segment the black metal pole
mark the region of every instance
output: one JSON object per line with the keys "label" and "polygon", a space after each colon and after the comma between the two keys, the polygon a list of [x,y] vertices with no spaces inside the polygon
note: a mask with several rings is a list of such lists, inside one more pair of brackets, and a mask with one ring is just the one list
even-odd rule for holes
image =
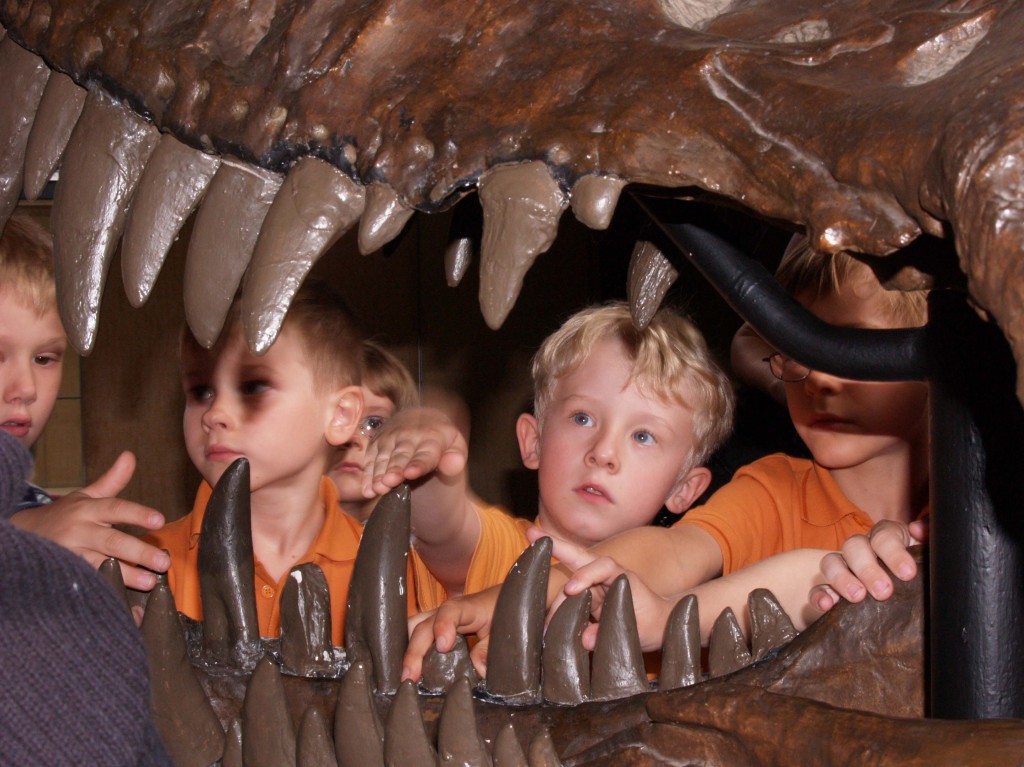
{"label": "black metal pole", "polygon": [[939,719],[1024,718],[1024,411],[1014,392],[1015,366],[1008,344],[997,327],[980,319],[961,292],[933,291],[929,299],[929,339],[931,446],[930,595],[930,715]]}

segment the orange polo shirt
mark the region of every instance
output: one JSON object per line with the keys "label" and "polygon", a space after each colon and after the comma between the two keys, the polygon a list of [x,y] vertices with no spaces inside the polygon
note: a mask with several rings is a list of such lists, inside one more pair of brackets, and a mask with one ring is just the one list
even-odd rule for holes
{"label": "orange polo shirt", "polygon": [[[320,496],[327,511],[323,526],[307,551],[296,564],[315,563],[322,569],[330,590],[333,644],[341,646],[344,640],[343,630],[348,590],[362,529],[356,521],[341,511],[335,486],[329,478],[323,477],[320,484]],[[178,611],[196,620],[202,619],[198,566],[198,544],[206,507],[212,492],[210,485],[204,481],[198,490],[192,512],[145,537],[146,541],[169,552],[171,559],[168,581]],[[288,572],[278,581],[273,580],[257,559],[255,563],[255,592],[260,634],[264,637],[280,636],[280,610],[279,597],[288,577]]]}
{"label": "orange polo shirt", "polygon": [[[773,453],[742,468],[703,505],[688,512],[674,525],[693,525],[709,533],[719,545],[723,559],[723,574],[727,575],[770,556],[799,548],[838,550],[851,535],[869,533],[875,522],[870,516],[847,499],[826,469],[810,460]],[[918,516],[926,514],[928,509],[922,509]]]}

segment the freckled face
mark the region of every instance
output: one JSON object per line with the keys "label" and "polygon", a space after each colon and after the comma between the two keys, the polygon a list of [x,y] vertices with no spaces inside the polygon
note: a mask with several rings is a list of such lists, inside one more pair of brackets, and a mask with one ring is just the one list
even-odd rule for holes
{"label": "freckled face", "polygon": [[25,447],[31,447],[38,438],[49,418],[56,401],[62,377],[62,362],[66,349],[66,336],[55,306],[40,315],[35,309],[25,305],[5,291],[0,291],[0,390],[2,397],[0,404],[0,428],[12,435]]}
{"label": "freckled face", "polygon": [[227,467],[238,457],[244,456],[250,461],[250,485],[252,492],[270,485],[316,482],[326,469],[330,446],[325,436],[332,411],[330,394],[316,390],[311,367],[299,336],[286,325],[265,355],[257,356],[249,351],[240,333],[236,332],[219,353],[188,347],[183,354],[183,383],[186,399],[183,423],[187,450],[195,466],[210,484],[215,484]]}

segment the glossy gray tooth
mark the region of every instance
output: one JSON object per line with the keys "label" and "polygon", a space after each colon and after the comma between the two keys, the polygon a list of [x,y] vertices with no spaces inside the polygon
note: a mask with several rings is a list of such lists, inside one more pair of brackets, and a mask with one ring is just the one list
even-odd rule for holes
{"label": "glossy gray tooth", "polygon": [[236,718],[230,724],[226,738],[226,742],[221,767],[244,767],[242,751],[242,737],[241,720]]}
{"label": "glossy gray tooth", "polygon": [[158,582],[149,595],[141,628],[141,634],[146,647],[152,692],[151,714],[158,731],[176,767],[206,767],[216,762],[225,751],[225,736],[218,719],[198,679],[188,656],[185,638],[171,591],[165,582]]}
{"label": "glossy gray tooth", "polygon": [[542,661],[543,665],[543,697],[546,702],[569,705],[574,705],[589,699],[591,693],[590,664],[589,652],[582,645],[582,634],[589,622],[592,595],[589,589],[578,594],[568,597],[558,608],[550,621],[544,636]]}
{"label": "glossy gray tooth", "polygon": [[300,724],[296,753],[297,767],[338,767],[333,742],[325,715],[319,706],[315,704],[310,704],[304,714]]}
{"label": "glossy gray tooth", "polygon": [[251,258],[262,224],[283,181],[282,176],[231,157],[224,157],[208,188],[196,214],[186,260],[184,280],[185,319],[197,341],[206,348],[212,347],[221,332],[226,316]]}
{"label": "glossy gray tooth", "polygon": [[131,306],[140,307],[145,303],[156,281],[167,254],[185,222],[198,204],[220,164],[220,158],[189,147],[168,134],[164,134],[151,155],[140,180],[126,220],[121,252],[122,277],[127,297]]}
{"label": "glossy gray tooth", "polygon": [[626,183],[625,179],[606,175],[592,174],[579,178],[573,186],[570,196],[572,209],[577,219],[590,228],[597,230],[607,229],[611,222],[622,190]]}
{"label": "glossy gray tooth", "polygon": [[449,287],[456,287],[461,281],[473,260],[475,245],[472,239],[464,237],[450,242],[445,251],[444,262],[446,281]]}
{"label": "glossy gray tooth", "polygon": [[359,224],[358,237],[358,247],[361,254],[368,254],[378,250],[399,235],[414,211],[401,202],[393,188],[384,184],[372,183],[366,188],[366,201],[365,210]]}
{"label": "glossy gray tooth", "polygon": [[593,655],[591,678],[591,695],[594,700],[608,700],[622,698],[650,690],[650,685],[647,679],[628,579],[623,573],[617,577],[609,589],[602,607],[597,639]]}
{"label": "glossy gray tooth", "polygon": [[26,199],[35,201],[40,195],[59,164],[74,128],[83,110],[87,94],[86,89],[81,87],[63,73],[52,71],[42,95],[28,139],[25,153],[23,191]]}
{"label": "glossy gray tooth", "polygon": [[492,761],[486,745],[480,736],[469,682],[464,678],[457,681],[448,692],[442,709],[438,726],[438,764],[450,764],[468,767],[491,767]]}
{"label": "glossy gray tooth", "polygon": [[472,688],[480,682],[480,678],[474,667],[470,658],[468,645],[464,637],[457,635],[455,643],[451,650],[445,653],[439,652],[433,644],[424,657],[420,683],[420,688],[431,694],[443,694],[457,681],[465,679]]}
{"label": "glossy gray tooth", "polygon": [[531,703],[539,700],[542,643],[552,543],[551,538],[545,537],[537,540],[521,554],[510,570],[501,588],[493,616],[488,653],[487,693],[511,703]]}
{"label": "glossy gray tooth", "polygon": [[543,161],[533,161],[520,164],[495,167],[482,175],[479,186],[479,193],[484,219],[481,249],[479,301],[486,322],[494,330],[501,326],[514,305],[526,274],[538,255],[549,248],[557,235],[558,223],[566,203],[565,196]]}
{"label": "glossy gray tooth", "polygon": [[698,605],[696,596],[691,594],[678,601],[669,616],[664,637],[659,684],[659,689],[668,690],[693,685],[701,678],[701,649]]}
{"label": "glossy gray tooth", "polygon": [[405,680],[400,686],[389,711],[385,727],[384,751],[386,767],[437,767],[438,757],[426,735],[415,684],[410,680]]}
{"label": "glossy gray tooth", "polygon": [[562,767],[562,763],[553,744],[549,731],[545,728],[536,735],[530,745],[528,755],[528,761],[529,767]]}
{"label": "glossy gray tooth", "polygon": [[752,655],[754,661],[760,660],[772,651],[787,644],[799,634],[791,620],[772,593],[768,589],[759,588],[752,591],[748,597],[748,607],[750,615]]}
{"label": "glossy gray tooth", "polygon": [[510,722],[502,727],[495,739],[493,751],[493,759],[494,767],[529,767],[526,756],[515,732],[514,725]]}
{"label": "glossy gray tooth", "polygon": [[269,656],[265,656],[257,665],[248,683],[242,709],[242,746],[243,760],[246,767],[296,767],[296,735],[291,716],[288,710],[284,687],[279,668]]}
{"label": "glossy gray tooth", "polygon": [[636,243],[632,252],[627,281],[627,293],[634,324],[640,329],[646,328],[656,313],[669,289],[678,277],[678,272],[660,250],[652,243],[642,239]]}
{"label": "glossy gray tooth", "polygon": [[335,750],[339,767],[384,767],[384,741],[383,728],[375,706],[366,663],[355,662],[349,668],[342,680],[335,712],[334,731]]}
{"label": "glossy gray tooth", "polygon": [[364,189],[335,167],[319,159],[306,157],[299,160],[288,174],[265,218],[243,282],[241,316],[246,339],[251,350],[258,355],[264,353],[276,338],[293,297],[314,264],[360,217],[366,204]]}
{"label": "glossy gray tooth", "polygon": [[119,561],[114,558],[108,558],[103,561],[98,569],[99,574],[109,583],[121,601],[128,607],[128,598],[126,589],[124,583]]}
{"label": "glossy gray tooth", "polygon": [[283,669],[297,676],[315,676],[329,673],[334,667],[332,636],[332,621],[329,586],[320,567],[314,563],[306,563],[292,568],[282,590],[280,598],[281,630],[281,654]]}
{"label": "glossy gray tooth", "polygon": [[238,458],[231,464],[214,487],[203,521],[199,543],[198,560],[201,599],[203,607],[203,658],[206,663],[249,671],[263,655],[255,597],[255,582],[249,497],[249,464],[245,458]]}
{"label": "glossy gray tooth", "polygon": [[751,663],[751,656],[746,644],[746,640],[731,608],[726,607],[713,625],[709,641],[708,655],[709,677],[716,677],[724,675],[745,667]]}
{"label": "glossy gray tooth", "polygon": [[0,67],[4,80],[4,99],[0,101],[0,228],[4,225],[17,204],[19,196],[22,192],[26,149],[31,129],[50,71],[48,67],[40,57],[23,48],[6,35],[0,42]]}
{"label": "glossy gray tooth", "polygon": [[465,275],[474,258],[482,236],[482,211],[478,198],[467,197],[458,203],[453,210],[448,237],[449,243],[444,254],[444,265],[447,284],[451,287],[457,286]]}
{"label": "glossy gray tooth", "polygon": [[374,672],[375,690],[387,694],[397,691],[400,681],[403,657],[408,643],[408,617],[407,567],[411,511],[409,487],[403,483],[381,498],[365,526],[349,586],[344,632],[346,653],[350,662],[370,661]]}
{"label": "glossy gray tooth", "polygon": [[94,345],[103,288],[110,260],[122,233],[126,214],[143,169],[159,138],[157,129],[95,86],[89,92],[80,118],[74,128],[63,158],[51,214],[51,225],[54,237],[54,259],[58,302],[62,319],[72,345],[82,354],[88,354]]}

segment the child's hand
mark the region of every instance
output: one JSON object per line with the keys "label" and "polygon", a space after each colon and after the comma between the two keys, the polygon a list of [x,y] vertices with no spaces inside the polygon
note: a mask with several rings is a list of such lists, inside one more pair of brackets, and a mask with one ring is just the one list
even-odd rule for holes
{"label": "child's hand", "polygon": [[917,575],[917,564],[906,548],[927,540],[927,521],[921,520],[906,524],[890,520],[883,520],[875,525],[867,536],[861,535],[852,536],[843,544],[842,551],[827,554],[821,561],[821,571],[828,582],[811,590],[810,601],[821,610],[829,610],[843,597],[852,602],[861,602],[867,594],[882,602],[893,593],[893,585],[889,576],[879,564],[880,559],[900,580],[909,581]]}
{"label": "child's hand", "polygon": [[471,650],[470,658],[481,677],[486,677],[487,653],[491,624],[500,589],[500,585],[473,594],[450,599],[433,611],[418,614],[409,618],[410,639],[403,661],[402,680],[409,679],[416,681],[421,677],[423,658],[433,645],[440,652],[448,652],[454,647],[457,634],[467,635],[475,634],[479,640]]}
{"label": "child's hand", "polygon": [[112,526],[129,525],[155,530],[163,527],[164,517],[156,510],[115,497],[128,483],[135,471],[135,457],[129,452],[124,452],[101,477],[92,484],[56,500],[51,504],[19,512],[12,517],[12,523],[17,527],[50,539],[81,556],[97,569],[107,557],[120,559],[123,579],[127,587],[145,591],[152,589],[157,577],[150,571],[165,572],[171,563],[166,552]]}
{"label": "child's hand", "polygon": [[468,456],[468,446],[460,431],[443,412],[431,408],[407,408],[398,412],[386,422],[367,447],[365,455],[363,493],[368,498],[383,495],[406,480],[417,480],[435,471],[443,477],[455,477],[465,469]]}

